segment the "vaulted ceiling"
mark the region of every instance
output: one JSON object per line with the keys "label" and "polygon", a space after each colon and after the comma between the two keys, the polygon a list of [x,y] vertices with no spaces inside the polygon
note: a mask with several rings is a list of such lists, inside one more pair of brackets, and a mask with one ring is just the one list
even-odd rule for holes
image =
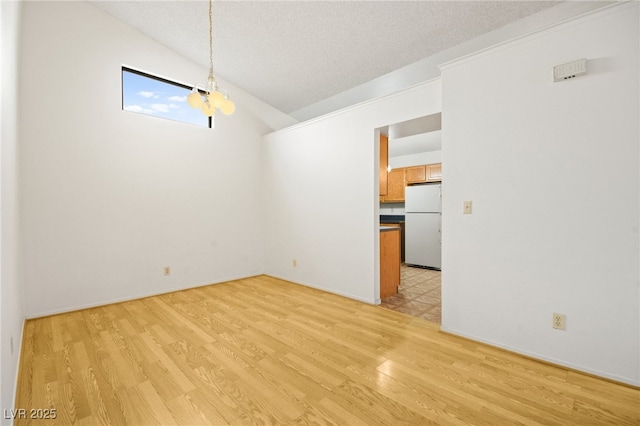
{"label": "vaulted ceiling", "polygon": [[[268,1],[214,1],[213,25],[214,69],[216,74],[280,110],[293,115],[309,106],[370,81],[520,19],[556,5],[554,1]],[[208,1],[98,1],[90,0],[93,4],[208,69]]]}

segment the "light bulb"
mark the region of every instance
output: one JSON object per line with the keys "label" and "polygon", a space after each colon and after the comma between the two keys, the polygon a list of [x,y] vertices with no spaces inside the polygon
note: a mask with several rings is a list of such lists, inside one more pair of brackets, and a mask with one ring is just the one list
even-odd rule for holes
{"label": "light bulb", "polygon": [[204,102],[201,107],[202,111],[205,115],[209,117],[213,116],[215,112],[215,108],[212,106],[210,102]]}
{"label": "light bulb", "polygon": [[223,104],[225,100],[224,96],[219,91],[215,91],[208,95],[209,102],[216,108],[220,108]]}
{"label": "light bulb", "polygon": [[187,100],[188,104],[192,107],[195,108],[199,108],[203,105],[203,100],[201,94],[194,88],[192,92],[188,95]]}
{"label": "light bulb", "polygon": [[227,99],[225,99],[223,103],[220,107],[220,110],[226,115],[232,115],[235,110],[235,105],[231,100]]}

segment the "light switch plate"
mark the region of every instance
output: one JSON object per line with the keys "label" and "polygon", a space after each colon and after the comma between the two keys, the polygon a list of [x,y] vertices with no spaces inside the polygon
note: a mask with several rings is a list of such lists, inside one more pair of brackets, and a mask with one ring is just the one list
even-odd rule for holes
{"label": "light switch plate", "polygon": [[471,201],[468,200],[463,202],[463,214],[471,214],[472,212],[472,201]]}

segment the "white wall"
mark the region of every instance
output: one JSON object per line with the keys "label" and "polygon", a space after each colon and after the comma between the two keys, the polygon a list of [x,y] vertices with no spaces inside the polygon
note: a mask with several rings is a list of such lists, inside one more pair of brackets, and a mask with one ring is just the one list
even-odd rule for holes
{"label": "white wall", "polygon": [[[272,129],[254,112],[265,106],[225,82],[237,105],[235,115],[217,117],[215,131],[121,110],[121,63],[188,83],[201,80],[207,71],[86,2],[25,2],[22,33],[20,101],[21,127],[21,181],[26,316],[36,316],[263,273],[262,194],[260,190],[261,136]],[[163,266],[171,267],[171,276],[163,277]]]}
{"label": "white wall", "polygon": [[[21,3],[2,1],[0,5],[1,40],[0,53],[1,96],[0,113],[1,161],[0,165],[1,177],[0,197],[1,201],[0,244],[0,333],[0,408],[9,409],[13,407],[15,383],[24,316],[22,288],[20,284],[19,257],[19,219],[18,172],[18,129],[16,115],[18,100],[18,23],[20,19]],[[10,424],[3,417],[2,424]]]}
{"label": "white wall", "polygon": [[441,149],[436,151],[431,151],[414,154],[391,157],[389,159],[389,164],[392,168],[409,167],[417,165],[441,163]]}
{"label": "white wall", "polygon": [[[441,111],[440,81],[433,81],[405,91],[351,108],[265,136],[263,165],[264,171],[262,191],[266,194],[265,205],[266,235],[265,270],[267,274],[375,304],[379,297],[378,234],[379,186],[378,181],[379,147],[376,141],[376,128]],[[297,266],[293,268],[293,259],[297,260]],[[339,204],[340,209],[331,208]]]}
{"label": "white wall", "polygon": [[[443,193],[443,329],[529,355],[632,384],[640,385],[639,250],[639,62],[638,3],[633,1],[497,47],[443,67]],[[589,74],[562,83],[552,83],[553,66],[587,57]],[[553,330],[551,326],[552,312],[566,314],[566,331]],[[461,215],[463,200],[473,200],[473,215]]]}
{"label": "white wall", "polygon": [[379,208],[379,215],[405,215],[405,206],[404,202],[401,203],[380,203]]}

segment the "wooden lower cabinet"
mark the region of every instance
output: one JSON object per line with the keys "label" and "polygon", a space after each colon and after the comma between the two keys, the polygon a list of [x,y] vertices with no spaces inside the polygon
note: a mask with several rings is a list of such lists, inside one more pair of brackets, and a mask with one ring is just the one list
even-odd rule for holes
{"label": "wooden lower cabinet", "polygon": [[400,223],[383,223],[379,224],[382,226],[391,227],[396,227],[400,229],[401,241],[400,245],[401,259],[401,263],[405,261],[405,249],[404,245],[405,233],[405,227],[404,222]]}
{"label": "wooden lower cabinet", "polygon": [[380,230],[380,298],[383,299],[391,296],[397,293],[400,282],[400,266],[401,262],[400,257],[401,241],[400,228]]}

